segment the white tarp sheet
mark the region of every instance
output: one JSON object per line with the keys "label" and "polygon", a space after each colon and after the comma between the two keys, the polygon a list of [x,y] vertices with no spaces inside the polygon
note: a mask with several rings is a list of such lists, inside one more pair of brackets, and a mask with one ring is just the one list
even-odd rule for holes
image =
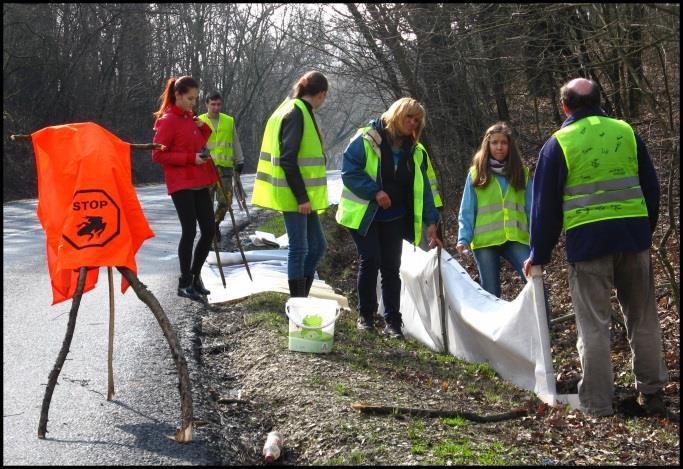
{"label": "white tarp sheet", "polygon": [[[508,302],[495,297],[482,289],[447,251],[441,250],[441,270],[443,286],[448,349],[449,353],[470,362],[487,362],[502,377],[520,387],[534,392],[547,404],[568,403],[574,408],[578,403],[577,395],[557,395],[543,295],[542,277],[532,277],[514,301]],[[401,268],[402,287],[401,298],[401,309],[404,326],[404,334],[414,338],[435,351],[443,352],[437,253],[436,249],[426,252],[404,241]]]}
{"label": "white tarp sheet", "polygon": [[[226,289],[223,286],[214,251],[210,252],[202,268],[201,275],[206,288],[212,292],[207,297],[209,304],[229,302],[244,298],[256,293],[267,291],[279,292],[289,294],[287,271],[287,249],[270,249],[268,250],[245,251],[245,255],[254,281],[249,278],[240,253],[219,252],[220,258],[226,282]],[[348,300],[343,296],[336,294],[332,288],[323,281],[315,278],[311,287],[310,296],[320,298],[337,300],[340,306],[345,309],[349,309]]]}

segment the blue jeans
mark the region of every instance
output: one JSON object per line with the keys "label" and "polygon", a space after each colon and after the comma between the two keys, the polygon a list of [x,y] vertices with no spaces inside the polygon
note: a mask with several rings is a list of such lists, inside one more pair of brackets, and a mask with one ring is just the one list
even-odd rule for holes
{"label": "blue jeans", "polygon": [[313,212],[307,216],[296,212],[283,212],[284,221],[289,240],[288,259],[288,280],[294,280],[306,277],[314,277],[318,265],[325,252],[327,245],[317,213]]}
{"label": "blue jeans", "polygon": [[502,257],[508,260],[515,270],[519,273],[522,279],[526,284],[526,278],[523,272],[523,264],[530,254],[530,249],[528,245],[513,241],[509,241],[501,245],[479,248],[473,250],[474,257],[480,274],[480,283],[483,289],[499,298],[501,293],[500,274],[500,258]]}

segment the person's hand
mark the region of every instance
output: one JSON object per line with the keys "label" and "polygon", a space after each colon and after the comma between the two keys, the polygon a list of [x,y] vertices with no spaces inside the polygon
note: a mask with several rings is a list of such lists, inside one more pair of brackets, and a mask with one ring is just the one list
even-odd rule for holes
{"label": "person's hand", "polygon": [[235,172],[239,174],[241,174],[243,170],[244,164],[245,163],[239,163],[235,165]]}
{"label": "person's hand", "polygon": [[437,246],[443,248],[443,245],[437,234],[437,227],[435,224],[427,225],[427,237],[429,241],[429,248],[431,249]]}
{"label": "person's hand", "polygon": [[307,215],[311,213],[312,209],[310,201],[306,202],[298,205],[298,212],[302,214]]}
{"label": "person's hand", "polygon": [[202,153],[196,153],[195,161],[195,165],[199,165],[204,164],[208,161],[209,161],[210,157],[206,158],[202,158]]}
{"label": "person's hand", "polygon": [[459,254],[468,254],[470,253],[470,249],[469,244],[464,244],[460,243],[456,245],[456,249]]}
{"label": "person's hand", "polygon": [[529,258],[524,262],[523,267],[523,271],[526,277],[528,278],[532,274],[532,270],[536,271],[537,270],[542,276],[542,266],[540,265],[532,264],[531,259],[532,258]]}
{"label": "person's hand", "polygon": [[387,193],[382,190],[379,190],[376,195],[375,198],[377,202],[382,209],[387,209],[391,207],[391,200]]}
{"label": "person's hand", "polygon": [[206,124],[196,116],[194,116],[193,119],[197,128],[201,128],[201,127]]}

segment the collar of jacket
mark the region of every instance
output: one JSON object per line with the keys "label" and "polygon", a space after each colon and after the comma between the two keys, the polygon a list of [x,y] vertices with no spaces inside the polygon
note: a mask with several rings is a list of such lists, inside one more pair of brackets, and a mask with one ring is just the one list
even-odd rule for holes
{"label": "collar of jacket", "polygon": [[193,113],[189,111],[186,111],[182,109],[175,105],[171,105],[169,112],[171,112],[182,117],[182,116],[193,117]]}
{"label": "collar of jacket", "polygon": [[606,116],[606,113],[599,107],[589,107],[591,108],[582,109],[571,115],[562,123],[561,128],[563,128],[585,117],[597,115],[600,116]]}

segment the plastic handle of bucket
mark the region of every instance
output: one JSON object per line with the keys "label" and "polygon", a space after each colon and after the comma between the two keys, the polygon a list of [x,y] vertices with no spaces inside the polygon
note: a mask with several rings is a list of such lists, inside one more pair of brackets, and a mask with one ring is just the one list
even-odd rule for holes
{"label": "plastic handle of bucket", "polygon": [[318,330],[323,329],[329,326],[335,322],[338,318],[341,312],[341,308],[337,307],[335,317],[329,322],[320,326],[315,327],[307,326],[303,324],[299,324],[295,319],[290,316],[289,311],[289,306],[286,305],[285,310],[287,317],[299,328],[311,330]]}

